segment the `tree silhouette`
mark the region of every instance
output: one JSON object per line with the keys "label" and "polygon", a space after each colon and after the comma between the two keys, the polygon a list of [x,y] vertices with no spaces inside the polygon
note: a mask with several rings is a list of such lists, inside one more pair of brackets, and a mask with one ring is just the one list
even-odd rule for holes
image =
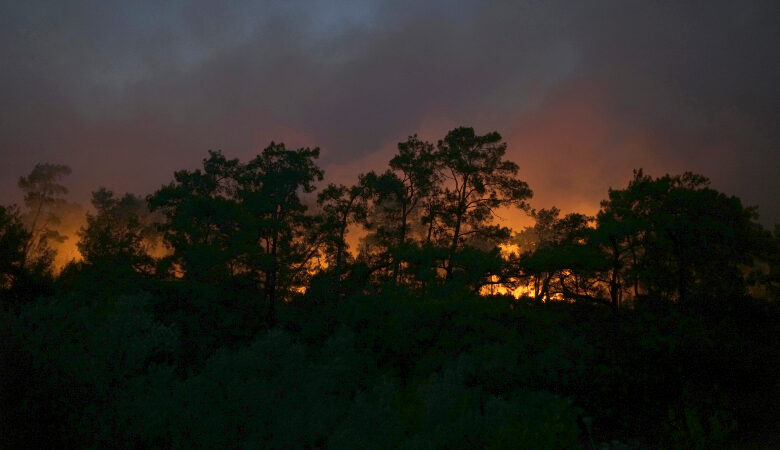
{"label": "tree silhouette", "polygon": [[241,250],[234,242],[238,230],[236,197],[237,179],[239,168],[239,160],[228,160],[219,152],[209,151],[209,157],[203,160],[203,170],[198,169],[191,171],[182,170],[174,173],[174,181],[147,198],[151,211],[161,211],[166,218],[161,228],[165,242],[172,250],[172,255],[165,259],[178,267],[185,279],[215,284],[225,283],[232,284],[241,269],[237,266],[237,259]]}
{"label": "tree silhouette", "polygon": [[634,295],[648,294],[685,303],[694,294],[701,296],[742,295],[746,286],[742,268],[753,264],[754,258],[761,253],[762,235],[755,208],[744,207],[738,198],[728,196],[709,188],[709,180],[703,176],[691,173],[653,178],[638,170],[625,190],[610,190],[609,199],[602,203],[597,233],[600,245],[609,256],[611,290],[614,302],[619,298],[622,280],[633,279]]}
{"label": "tree silhouette", "polygon": [[[438,164],[433,145],[413,135],[405,141],[398,144],[398,153],[389,161],[390,169],[383,177],[387,180],[379,186],[384,185],[385,194],[391,194],[391,198],[385,199],[385,204],[394,204],[397,211],[396,229],[394,233],[388,229],[385,234],[395,235],[396,254],[393,265],[393,278],[398,283],[402,261],[401,254],[407,251],[408,243],[419,244],[429,241],[436,223],[435,215],[430,214],[431,208],[421,212],[421,207],[435,204],[434,198],[440,194],[441,177],[438,171]],[[419,238],[413,241],[413,217],[420,226],[419,231],[427,230],[424,240]],[[383,189],[379,189],[380,195]]]}
{"label": "tree silhouette", "polygon": [[775,301],[780,300],[780,224],[776,224],[772,234],[767,241],[765,246],[766,252],[765,261],[767,261],[768,270],[759,276],[760,284],[763,285],[765,292]]}
{"label": "tree silhouette", "polygon": [[601,255],[589,244],[592,232],[589,226],[593,218],[577,213],[571,213],[561,218],[559,209],[554,207],[531,212],[536,220],[536,225],[527,228],[513,239],[525,252],[520,256],[518,265],[520,272],[529,277],[533,287],[534,297],[545,300],[553,298],[562,298],[572,300],[582,300],[601,301],[596,271],[601,267]]}
{"label": "tree silhouette", "polygon": [[33,260],[45,261],[53,258],[51,250],[47,245],[47,241],[63,242],[66,238],[56,231],[53,227],[60,223],[60,219],[56,213],[56,208],[66,204],[62,196],[68,193],[68,189],[58,181],[63,177],[70,174],[71,170],[68,166],[45,163],[38,163],[27,177],[19,177],[18,186],[25,192],[24,203],[27,209],[25,216],[30,236],[24,252],[24,259],[26,264]]}
{"label": "tree silhouette", "polygon": [[[367,259],[369,252],[374,260],[370,265],[385,272],[387,277],[397,281],[401,262],[398,257],[406,243],[409,223],[410,207],[412,206],[404,179],[390,169],[379,175],[374,172],[370,172],[360,177],[360,183],[371,199],[370,206],[364,225],[368,232],[363,241],[363,258]],[[387,270],[392,267],[391,273]]]}
{"label": "tree silhouette", "polygon": [[314,217],[306,214],[307,209],[299,194],[314,191],[314,182],[322,179],[322,172],[314,162],[320,153],[318,148],[286,149],[284,145],[272,143],[261,154],[244,164],[235,159],[228,160],[219,152],[211,152],[203,162],[203,170],[175,172],[175,182],[165,186],[148,198],[151,210],[162,210],[167,219],[163,226],[165,240],[173,249],[171,260],[182,268],[185,279],[194,279],[215,285],[230,284],[235,288],[246,288],[248,283],[258,286],[268,307],[268,321],[274,321],[276,303],[279,296],[302,284],[309,274],[310,265],[324,243]]}
{"label": "tree silhouette", "polygon": [[523,209],[529,208],[526,201],[531,198],[532,192],[527,183],[517,178],[518,164],[503,159],[507,145],[501,141],[501,137],[496,131],[483,135],[476,135],[472,128],[461,127],[450,131],[437,145],[436,155],[445,184],[443,194],[441,219],[445,228],[443,239],[448,248],[448,257],[444,267],[447,279],[451,279],[453,275],[455,254],[469,240],[477,240],[495,244],[510,237],[508,228],[492,224],[497,208],[513,206]]}
{"label": "tree silhouette", "polygon": [[[175,171],[173,181],[147,198],[149,207],[160,213],[159,228],[171,253],[152,264],[146,253],[152,216],[136,196],[97,189],[78,245],[86,261],[69,265],[52,282],[49,273],[32,271],[41,254],[24,261],[32,235],[16,207],[0,208],[0,389],[0,436],[17,447],[94,448],[120,442],[135,448],[219,447],[586,448],[750,448],[776,442],[780,409],[780,307],[780,226],[773,235],[756,223],[755,210],[709,187],[706,178],[691,173],[653,178],[638,170],[625,189],[611,189],[596,218],[552,208],[530,211],[536,223],[509,239],[508,223],[497,224],[497,208],[512,206],[529,209],[530,188],[517,178],[518,166],[503,159],[505,146],[496,132],[477,137],[471,128],[457,128],[435,147],[413,136],[401,143],[387,170],[360,175],[355,186],[330,184],[317,195],[317,211],[308,208],[323,171],[315,164],[319,149],[290,149],[274,142],[248,162],[210,152],[197,170]],[[62,191],[50,187],[37,219],[29,220],[42,230]],[[361,225],[367,233],[358,256],[351,256],[347,232]],[[524,282],[538,300],[501,294]],[[504,259],[501,244],[516,243],[522,251]],[[44,189],[27,178],[25,186],[35,193]]]}
{"label": "tree silhouette", "polygon": [[517,244],[521,251],[521,271],[529,275],[533,290],[534,298],[546,298],[549,290],[549,284],[552,277],[552,272],[543,270],[541,266],[534,261],[533,255],[556,243],[557,241],[553,228],[561,211],[555,207],[548,209],[534,210],[530,213],[535,220],[535,225],[526,228],[513,237],[513,243]]}
{"label": "tree silhouette", "polygon": [[[628,190],[619,190],[609,189],[609,199],[601,202],[601,208],[597,216],[597,226],[592,236],[592,244],[599,247],[605,256],[607,267],[605,279],[609,286],[610,299],[613,307],[618,308],[622,302],[625,294],[630,290],[634,298],[639,297],[639,283],[640,257],[643,253],[642,248],[642,243],[647,237],[647,230],[649,225],[646,220],[634,211],[635,203],[634,195]],[[635,174],[635,180],[645,178],[638,170]]]}
{"label": "tree silhouette", "polygon": [[17,279],[24,273],[25,250],[30,240],[30,234],[26,229],[22,221],[17,207],[13,206],[7,207],[0,205],[0,291],[11,291]]}
{"label": "tree silhouette", "polygon": [[350,225],[364,223],[366,219],[367,209],[367,198],[368,194],[362,183],[349,187],[342,185],[336,185],[331,183],[318,194],[318,204],[322,211],[323,221],[322,219],[323,234],[326,244],[329,248],[329,254],[333,257],[328,262],[328,269],[333,271],[337,279],[340,279],[344,271],[348,254],[348,246],[346,240],[346,234]]}
{"label": "tree silhouette", "polygon": [[80,240],[77,245],[85,262],[95,266],[108,266],[123,267],[149,272],[151,259],[148,255],[148,244],[144,241],[154,235],[154,229],[148,219],[149,213],[143,200],[129,193],[118,199],[111,190],[102,188],[92,193],[92,204],[95,209],[95,214],[87,214],[87,223],[79,232]]}
{"label": "tree silhouette", "polygon": [[[384,271],[386,277],[397,283],[401,280],[404,255],[423,242],[427,218],[423,210],[424,205],[431,202],[438,193],[439,176],[437,171],[433,145],[413,135],[403,142],[398,143],[398,152],[389,162],[390,168],[381,174],[370,172],[360,176],[359,185],[369,201],[366,205],[368,209],[363,224],[369,234],[363,239],[362,258],[377,271]],[[430,222],[429,229],[435,222]]]}
{"label": "tree silhouette", "polygon": [[324,242],[323,236],[318,233],[314,217],[307,214],[307,206],[302,202],[300,194],[314,192],[314,182],[322,180],[323,172],[313,161],[319,157],[319,148],[302,148],[290,151],[282,144],[272,143],[260,155],[248,162],[237,178],[237,197],[241,203],[243,211],[241,225],[242,235],[250,239],[244,242],[248,251],[246,262],[263,274],[260,280],[268,307],[268,318],[271,323],[275,320],[275,305],[280,292],[287,293],[294,287],[302,285],[309,273],[311,261],[318,255]]}

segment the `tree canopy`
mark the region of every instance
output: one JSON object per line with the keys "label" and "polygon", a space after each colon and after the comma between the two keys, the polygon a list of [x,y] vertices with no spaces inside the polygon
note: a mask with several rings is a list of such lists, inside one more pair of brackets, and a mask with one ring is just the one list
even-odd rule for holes
{"label": "tree canopy", "polygon": [[[67,167],[41,163],[18,183],[26,194],[24,208],[0,206],[0,307],[0,397],[0,434],[12,447],[248,448],[710,448],[775,447],[780,409],[780,225],[772,233],[757,223],[757,209],[712,188],[707,177],[691,173],[653,177],[638,169],[625,187],[610,188],[596,216],[531,206],[532,192],[497,131],[482,135],[460,126],[433,144],[414,135],[399,143],[385,170],[357,174],[354,184],[324,184],[318,148],[289,148],[273,141],[251,160],[232,159],[210,150],[197,169],[175,171],[172,180],[145,198],[99,187],[77,236],[82,259],[57,272],[51,268],[61,206],[65,204]],[[497,215],[504,207],[526,212],[533,224],[516,230]]]}

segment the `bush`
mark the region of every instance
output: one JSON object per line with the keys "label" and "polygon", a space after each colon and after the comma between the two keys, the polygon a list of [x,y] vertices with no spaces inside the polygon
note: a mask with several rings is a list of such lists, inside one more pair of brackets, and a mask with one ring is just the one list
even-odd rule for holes
{"label": "bush", "polygon": [[170,360],[177,341],[177,332],[156,322],[146,308],[149,298],[145,296],[121,297],[114,302],[85,301],[68,297],[64,298],[56,297],[41,299],[25,306],[13,324],[13,333],[18,344],[18,360],[39,376],[23,381],[26,385],[17,387],[24,393],[16,405],[18,415],[29,416],[31,423],[57,421],[50,426],[58,430],[48,436],[65,446],[94,447],[112,446],[132,440],[132,431],[123,424],[127,418],[124,409],[133,403],[138,393],[131,388],[138,385],[138,380],[151,375],[159,383],[159,374]]}

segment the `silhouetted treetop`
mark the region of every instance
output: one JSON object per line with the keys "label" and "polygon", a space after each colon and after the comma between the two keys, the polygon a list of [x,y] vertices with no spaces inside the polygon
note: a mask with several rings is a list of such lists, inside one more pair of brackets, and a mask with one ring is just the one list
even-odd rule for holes
{"label": "silhouetted treetop", "polygon": [[27,210],[24,216],[30,235],[25,251],[25,261],[33,261],[38,264],[45,260],[51,261],[53,257],[52,250],[47,246],[47,241],[63,242],[67,237],[60,234],[54,227],[60,223],[60,218],[57,214],[57,209],[67,203],[63,197],[69,190],[63,185],[59,183],[60,179],[70,174],[71,170],[69,166],[45,163],[38,163],[33,169],[29,175],[19,179],[18,186],[25,193],[24,202]]}
{"label": "silhouetted treetop", "polygon": [[738,294],[745,292],[745,281],[741,267],[751,266],[761,250],[761,227],[757,222],[757,213],[755,207],[744,207],[738,198],[726,195],[709,187],[709,180],[704,176],[687,172],[681,175],[653,178],[638,169],[626,189],[609,189],[609,199],[604,201],[598,217],[597,235],[599,244],[610,256],[615,279],[629,280],[635,295],[642,293],[677,299],[684,303],[691,295]]}
{"label": "silhouetted treetop", "polygon": [[[497,244],[509,237],[509,229],[492,224],[497,208],[511,206],[528,210],[527,201],[533,194],[527,183],[517,178],[519,167],[514,163],[503,158],[507,148],[499,133],[493,132],[483,135],[477,135],[472,128],[460,127],[449,132],[437,145],[436,156],[440,164],[442,176],[445,180],[442,205],[442,220],[445,226],[445,234],[451,256],[464,245],[467,239],[476,239]],[[448,278],[452,277],[453,266],[451,257],[445,268]]]}
{"label": "silhouetted treetop", "polygon": [[171,260],[182,270],[185,278],[215,284],[227,283],[242,289],[254,286],[260,289],[267,301],[269,319],[273,320],[276,299],[302,283],[309,274],[309,265],[324,244],[314,217],[306,213],[308,207],[301,201],[300,194],[314,191],[316,182],[322,180],[323,172],[313,161],[319,156],[319,149],[304,148],[293,150],[272,142],[262,153],[246,163],[224,157],[221,152],[209,151],[209,157],[203,160],[203,169],[176,172],[172,183],[163,187],[147,199],[152,210],[161,210],[168,219],[162,226],[165,240],[173,250]]}
{"label": "silhouetted treetop", "polygon": [[156,233],[149,219],[149,213],[145,201],[129,193],[117,198],[113,192],[102,187],[92,194],[92,204],[95,209],[95,214],[87,214],[87,223],[79,232],[80,240],[78,244],[79,250],[86,263],[98,266],[102,265],[125,266],[141,270],[141,265],[149,265],[151,261],[148,255],[149,240]]}

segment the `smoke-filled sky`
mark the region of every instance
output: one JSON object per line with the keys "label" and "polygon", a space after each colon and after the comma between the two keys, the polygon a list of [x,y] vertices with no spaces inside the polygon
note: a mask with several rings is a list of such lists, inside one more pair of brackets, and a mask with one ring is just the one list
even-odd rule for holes
{"label": "smoke-filled sky", "polygon": [[353,182],[359,172],[384,168],[399,141],[414,133],[433,141],[459,125],[474,126],[478,134],[498,130],[509,144],[508,157],[520,165],[520,175],[536,193],[531,205],[594,213],[610,187],[625,187],[633,168],[642,167],[652,175],[696,171],[711,178],[714,187],[759,207],[764,224],[780,223],[780,2],[774,1],[565,1],[246,1],[0,1],[0,204],[21,201],[15,182],[39,161],[71,165],[71,199],[84,203],[98,186],[145,195],[171,180],[173,170],[197,167],[210,149],[221,149],[228,157],[252,158],[273,139],[294,146],[320,146],[327,181]]}

